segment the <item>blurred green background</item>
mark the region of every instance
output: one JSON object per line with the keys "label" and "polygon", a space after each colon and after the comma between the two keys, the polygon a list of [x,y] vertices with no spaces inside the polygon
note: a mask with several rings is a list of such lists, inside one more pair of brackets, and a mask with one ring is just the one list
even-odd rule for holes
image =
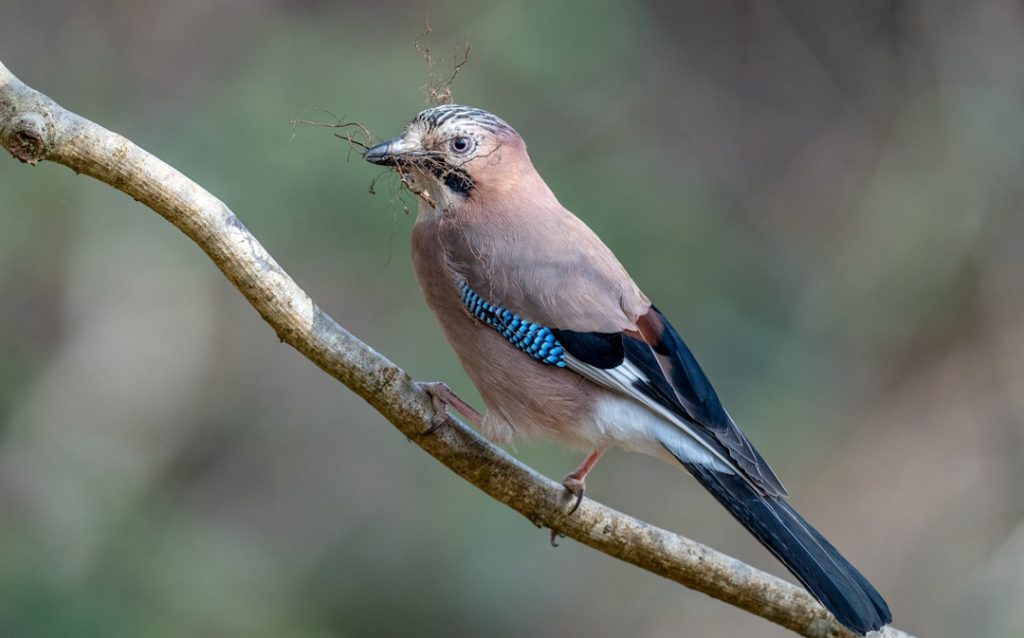
{"label": "blurred green background", "polygon": [[[412,220],[385,181],[367,193],[377,169],[358,160],[327,130],[288,126],[296,111],[317,106],[362,122],[380,137],[395,135],[425,104],[426,66],[413,46],[429,12],[437,71],[450,70],[455,44],[471,42],[470,60],[455,83],[455,100],[492,110],[521,131],[540,171],[565,204],[593,226],[690,342],[732,413],[784,479],[796,504],[887,596],[899,627],[927,636],[1024,635],[1024,445],[1024,120],[1024,13],[1015,1],[590,3],[378,2],[8,0],[0,6],[0,60],[28,84],[162,157],[224,199],[323,309],[420,379],[443,380],[478,401],[419,296],[406,248]],[[551,636],[789,636],[755,617],[567,541],[552,550],[543,531],[486,497],[408,443],[378,415],[279,340],[198,249],[159,217],[113,189],[49,163],[30,168],[4,158],[0,173],[0,636]],[[785,571],[681,471],[649,459],[617,452],[606,457],[588,482],[592,497],[780,574]],[[580,456],[542,444],[521,444],[514,452],[556,479],[576,465]]]}

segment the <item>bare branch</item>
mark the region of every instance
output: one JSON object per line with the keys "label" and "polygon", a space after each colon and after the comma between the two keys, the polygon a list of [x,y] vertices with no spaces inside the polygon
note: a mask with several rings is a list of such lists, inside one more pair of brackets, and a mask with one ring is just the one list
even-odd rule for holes
{"label": "bare branch", "polygon": [[[0,142],[15,158],[32,165],[43,159],[56,162],[115,187],[160,214],[200,246],[275,331],[280,338],[366,400],[407,437],[453,471],[499,501],[519,512],[537,526],[547,527],[598,550],[736,606],[811,638],[850,636],[805,590],[700,544],[621,513],[587,498],[572,516],[567,516],[568,503],[563,485],[538,474],[455,419],[430,436],[420,436],[431,424],[431,400],[404,371],[352,335],[321,310],[278,264],[225,204],[170,166],[123,137],[60,107],[46,96],[23,84],[0,63]],[[880,635],[895,637],[907,635],[889,626]]]}

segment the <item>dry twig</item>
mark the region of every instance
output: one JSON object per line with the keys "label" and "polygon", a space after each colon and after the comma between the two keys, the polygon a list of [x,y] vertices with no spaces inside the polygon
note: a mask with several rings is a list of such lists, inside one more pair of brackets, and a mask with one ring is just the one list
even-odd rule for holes
{"label": "dry twig", "polygon": [[437,70],[437,65],[443,62],[443,60],[434,61],[429,40],[432,30],[428,18],[425,25],[425,30],[415,39],[414,44],[417,50],[426,62],[428,74],[428,83],[423,88],[429,105],[439,105],[452,103],[454,99],[453,85],[460,71],[468,62],[471,47],[468,40],[454,47],[452,71],[446,79]]}

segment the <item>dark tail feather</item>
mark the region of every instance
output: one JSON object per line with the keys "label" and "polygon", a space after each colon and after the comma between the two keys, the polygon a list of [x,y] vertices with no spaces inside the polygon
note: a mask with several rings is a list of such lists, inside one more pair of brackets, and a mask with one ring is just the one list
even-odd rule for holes
{"label": "dark tail feather", "polygon": [[783,500],[758,494],[741,476],[718,472],[705,466],[684,462],[685,466],[716,499],[786,566],[825,607],[847,628],[861,634],[878,629],[891,621],[889,608],[878,592],[832,545]]}

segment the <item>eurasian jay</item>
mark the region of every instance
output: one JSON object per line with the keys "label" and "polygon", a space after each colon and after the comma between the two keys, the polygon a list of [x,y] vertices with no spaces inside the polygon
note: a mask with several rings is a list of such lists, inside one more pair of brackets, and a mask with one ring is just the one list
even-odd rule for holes
{"label": "eurasian jay", "polygon": [[505,121],[483,110],[457,105],[441,105],[420,112],[401,135],[364,151],[366,161],[394,168],[421,201],[412,236],[413,267],[426,300],[488,409],[482,416],[442,384],[428,384],[440,424],[450,404],[496,442],[517,436],[541,436],[593,452],[563,483],[580,504],[587,474],[607,447],[614,445],[681,464],[743,525],[783,563],[844,626],[862,634],[891,622],[890,609],[872,585],[783,499],[788,495],[780,480],[734,422],[682,338],[634,282],[607,246],[578,218],[562,206],[531,163],[524,141]]}

